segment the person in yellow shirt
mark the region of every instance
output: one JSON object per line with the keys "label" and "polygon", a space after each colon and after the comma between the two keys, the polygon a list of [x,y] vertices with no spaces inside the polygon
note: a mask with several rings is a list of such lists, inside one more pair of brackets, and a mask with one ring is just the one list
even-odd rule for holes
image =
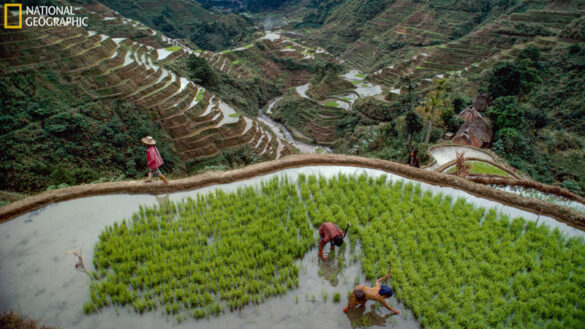
{"label": "person in yellow shirt", "polygon": [[381,282],[385,281],[390,275],[391,268],[391,264],[389,262],[389,269],[387,274],[383,277],[378,279],[374,287],[367,287],[364,285],[359,285],[355,287],[353,292],[349,299],[348,305],[342,310],[346,313],[350,310],[360,305],[364,308],[366,303],[369,300],[378,301],[389,310],[395,313],[395,314],[399,314],[399,312],[388,305],[385,300],[393,295],[393,292],[391,288],[385,285],[381,285]]}

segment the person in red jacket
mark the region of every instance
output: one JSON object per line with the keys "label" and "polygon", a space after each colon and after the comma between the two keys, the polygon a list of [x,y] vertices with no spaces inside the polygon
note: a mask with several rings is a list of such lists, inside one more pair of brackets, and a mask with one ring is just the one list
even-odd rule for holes
{"label": "person in red jacket", "polygon": [[348,226],[345,232],[340,229],[334,224],[330,222],[324,222],[319,228],[320,241],[319,244],[319,251],[318,256],[324,261],[326,261],[326,257],[324,257],[323,252],[324,245],[331,242],[331,252],[334,252],[335,246],[340,246],[343,244],[343,240],[348,230],[351,225],[348,221]]}
{"label": "person in red jacket", "polygon": [[163,164],[162,158],[156,146],[155,147],[156,142],[150,135],[141,139],[142,143],[148,147],[147,152],[147,165],[149,169],[148,179],[144,181],[148,183],[152,182],[152,178],[153,174],[154,174],[161,178],[165,184],[168,184],[168,180],[164,177],[160,171],[159,167]]}

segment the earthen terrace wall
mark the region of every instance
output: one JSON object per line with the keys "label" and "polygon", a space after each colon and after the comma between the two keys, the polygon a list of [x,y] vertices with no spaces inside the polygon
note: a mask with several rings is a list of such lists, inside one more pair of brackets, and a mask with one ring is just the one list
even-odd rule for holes
{"label": "earthen terrace wall", "polygon": [[456,188],[482,198],[493,200],[507,205],[556,219],[578,229],[585,230],[585,215],[574,210],[554,204],[495,189],[454,176],[429,171],[383,160],[336,154],[312,154],[308,155],[293,155],[277,160],[265,162],[226,172],[209,172],[199,175],[171,181],[168,185],[154,183],[148,184],[141,181],[132,181],[82,185],[44,192],[39,194],[0,208],[0,222],[6,221],[30,211],[46,206],[52,203],[83,197],[110,194],[161,194],[195,189],[211,185],[224,184],[274,172],[285,169],[308,166],[350,166],[377,169],[418,181],[434,185]]}

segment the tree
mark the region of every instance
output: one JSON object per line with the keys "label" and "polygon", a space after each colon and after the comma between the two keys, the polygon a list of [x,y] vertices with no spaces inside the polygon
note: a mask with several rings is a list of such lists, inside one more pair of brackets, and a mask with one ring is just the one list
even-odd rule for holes
{"label": "tree", "polygon": [[211,83],[215,80],[214,72],[206,60],[201,57],[198,57],[192,54],[188,57],[188,64],[187,62],[190,77],[194,82],[203,84],[204,85]]}
{"label": "tree", "polygon": [[410,150],[411,146],[412,135],[416,133],[421,131],[423,128],[423,121],[417,113],[413,111],[409,111],[406,115],[405,117],[406,127],[407,132],[409,136],[408,139],[408,147]]}
{"label": "tree", "polygon": [[519,95],[521,84],[521,74],[516,65],[511,62],[498,62],[493,68],[488,78],[488,92],[494,99],[500,97],[504,96]]}
{"label": "tree", "polygon": [[520,158],[527,157],[527,152],[528,146],[526,140],[516,129],[512,128],[504,128],[499,130],[496,136],[496,141],[494,144],[494,149],[497,153],[511,157],[515,156]]}
{"label": "tree", "polygon": [[453,107],[454,113],[458,113],[465,108],[466,102],[463,98],[458,96],[453,99]]}
{"label": "tree", "polygon": [[538,62],[540,58],[540,53],[538,49],[528,48],[522,51],[514,63],[510,62],[501,62],[496,64],[490,73],[488,80],[489,93],[494,99],[500,97],[518,95],[528,95],[541,81],[539,76],[540,66]]}
{"label": "tree", "polygon": [[427,118],[428,122],[427,131],[425,139],[425,143],[428,144],[430,141],[431,134],[433,121],[435,110],[444,106],[446,101],[445,97],[444,92],[449,86],[445,83],[446,79],[445,78],[438,80],[434,80],[434,84],[435,88],[430,94],[427,100],[425,107],[425,111],[427,114]]}
{"label": "tree", "polygon": [[508,128],[522,129],[525,124],[524,118],[525,114],[524,108],[519,104],[517,102],[515,97],[511,96],[497,98],[493,106],[489,110],[487,114],[491,119],[495,129],[498,130]]}
{"label": "tree", "polygon": [[539,65],[529,59],[525,58],[526,59],[520,59],[516,61],[516,65],[520,73],[521,78],[519,88],[519,94],[522,96],[528,95],[538,84],[542,81],[539,76]]}

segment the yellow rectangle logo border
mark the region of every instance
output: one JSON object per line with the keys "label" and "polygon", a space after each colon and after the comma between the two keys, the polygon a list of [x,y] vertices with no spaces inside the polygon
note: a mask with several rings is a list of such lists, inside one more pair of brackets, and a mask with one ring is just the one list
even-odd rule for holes
{"label": "yellow rectangle logo border", "polygon": [[[4,6],[4,16],[5,14],[4,21],[4,28],[7,29],[21,29],[22,27],[22,4],[13,4],[5,3]],[[19,9],[19,24],[15,26],[15,25],[10,26],[9,24],[8,26],[8,8],[10,7],[15,7]]]}

